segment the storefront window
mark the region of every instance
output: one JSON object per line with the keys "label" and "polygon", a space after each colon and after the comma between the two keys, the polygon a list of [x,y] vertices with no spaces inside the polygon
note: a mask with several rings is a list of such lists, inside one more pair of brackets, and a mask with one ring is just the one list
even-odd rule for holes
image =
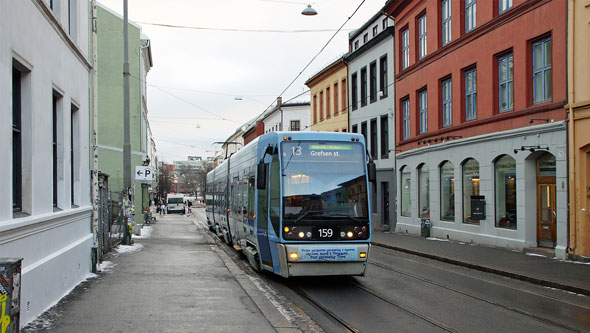
{"label": "storefront window", "polygon": [[516,164],[514,159],[508,155],[504,155],[496,161],[494,166],[495,172],[495,211],[496,227],[515,229],[517,228],[516,176]]}
{"label": "storefront window", "polygon": [[418,196],[419,218],[430,218],[430,209],[429,186],[429,170],[428,165],[422,164],[418,170],[418,184],[419,192]]}
{"label": "storefront window", "polygon": [[468,159],[463,165],[463,199],[464,215],[463,223],[474,223],[478,224],[480,220],[471,220],[471,204],[472,196],[480,196],[480,184],[479,167],[479,163],[474,159]]}
{"label": "storefront window", "polygon": [[454,169],[453,165],[450,161],[446,161],[441,165],[440,169],[440,173],[441,211],[441,220],[450,221],[455,221],[454,190]]}
{"label": "storefront window", "polygon": [[401,216],[410,217],[411,215],[411,202],[410,198],[411,192],[411,176],[409,168],[405,167],[401,171]]}

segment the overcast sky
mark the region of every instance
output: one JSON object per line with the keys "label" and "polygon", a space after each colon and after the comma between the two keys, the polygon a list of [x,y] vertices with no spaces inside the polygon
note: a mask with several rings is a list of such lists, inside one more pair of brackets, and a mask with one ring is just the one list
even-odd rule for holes
{"label": "overcast sky", "polygon": [[[129,19],[142,26],[142,32],[150,38],[154,66],[148,74],[148,117],[160,159],[165,161],[184,160],[189,156],[212,156],[220,146],[212,143],[226,140],[241,125],[263,112],[296,77],[361,3],[363,0],[317,0],[311,4],[319,14],[315,16],[304,16],[299,13],[306,7],[305,2],[270,0],[129,0]],[[356,13],[325,49],[282,96],[284,102],[308,90],[304,82],[315,73],[348,50],[348,33],[361,26],[384,6],[385,0],[366,0]],[[102,4],[123,15],[123,0],[98,0]],[[158,26],[153,24],[184,26],[193,28],[175,28]],[[304,94],[294,101],[309,101],[309,94]]]}

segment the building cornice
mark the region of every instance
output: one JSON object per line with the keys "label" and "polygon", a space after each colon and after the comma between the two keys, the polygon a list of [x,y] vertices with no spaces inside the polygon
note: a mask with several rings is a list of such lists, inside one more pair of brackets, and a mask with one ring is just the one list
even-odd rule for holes
{"label": "building cornice", "polygon": [[52,27],[64,42],[68,46],[72,52],[86,68],[89,72],[92,67],[88,59],[80,49],[77,44],[73,41],[64,29],[51,10],[45,3],[43,0],[31,0],[41,13],[47,20]]}
{"label": "building cornice", "polygon": [[476,136],[463,139],[455,140],[439,144],[430,145],[418,148],[416,148],[396,154],[396,158],[400,159],[425,153],[454,147],[458,147],[490,141],[509,139],[517,137],[547,133],[552,132],[565,131],[566,127],[566,120],[557,122],[520,128]]}
{"label": "building cornice", "polygon": [[313,86],[317,84],[326,78],[339,71],[346,68],[347,65],[345,60],[346,54],[340,58],[336,60],[317,73],[307,80],[304,84],[309,87]]}
{"label": "building cornice", "polygon": [[350,63],[353,60],[368,51],[376,45],[382,41],[389,37],[394,37],[395,31],[395,25],[390,27],[389,27],[363,45],[358,49],[346,56],[345,57],[346,62]]}

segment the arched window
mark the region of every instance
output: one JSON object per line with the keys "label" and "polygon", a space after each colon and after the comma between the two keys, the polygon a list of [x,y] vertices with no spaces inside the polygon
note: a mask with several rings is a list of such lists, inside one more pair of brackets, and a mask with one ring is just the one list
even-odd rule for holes
{"label": "arched window", "polygon": [[517,194],[516,175],[516,164],[515,159],[507,155],[498,158],[494,164],[495,213],[495,227],[515,229],[517,228],[517,202],[516,198]]}
{"label": "arched window", "polygon": [[480,196],[480,186],[479,163],[474,159],[470,158],[463,163],[463,185],[463,222],[466,223],[479,223],[479,220],[473,220],[471,214],[471,204],[472,196]]}
{"label": "arched window", "polygon": [[454,166],[450,161],[446,161],[440,165],[440,187],[441,209],[440,215],[442,220],[449,221],[455,221],[454,189]]}
{"label": "arched window", "polygon": [[410,171],[408,167],[403,167],[400,172],[401,200],[401,216],[408,217],[412,216],[411,215],[411,175]]}
{"label": "arched window", "polygon": [[418,212],[420,218],[430,218],[430,209],[429,186],[429,168],[426,164],[422,164],[418,169],[418,206],[419,210]]}

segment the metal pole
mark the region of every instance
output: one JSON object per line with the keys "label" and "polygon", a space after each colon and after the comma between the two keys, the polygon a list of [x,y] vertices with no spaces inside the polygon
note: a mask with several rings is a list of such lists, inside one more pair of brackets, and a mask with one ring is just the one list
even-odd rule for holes
{"label": "metal pole", "polygon": [[128,41],[128,0],[124,0],[124,62],[123,66],[124,84],[124,142],[123,147],[124,187],[128,191],[131,186],[131,158],[130,135],[130,105],[129,76]]}
{"label": "metal pole", "polygon": [[[93,213],[92,214],[92,223],[91,228],[93,236],[93,247],[99,248],[98,228],[99,220],[98,208],[99,204],[98,171],[99,166],[98,153],[98,107],[97,103],[98,97],[97,66],[97,13],[96,0],[92,0],[91,4],[92,8],[92,74],[92,106],[93,120],[92,143],[92,194]],[[97,252],[102,254],[102,250]]]}

